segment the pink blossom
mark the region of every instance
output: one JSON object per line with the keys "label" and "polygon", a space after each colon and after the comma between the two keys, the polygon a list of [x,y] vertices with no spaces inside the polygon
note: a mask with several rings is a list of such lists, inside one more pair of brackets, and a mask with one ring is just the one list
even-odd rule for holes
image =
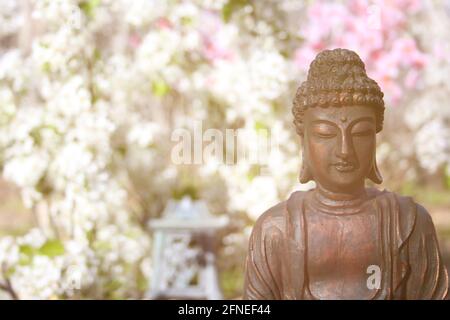
{"label": "pink blossom", "polygon": [[[422,5],[421,0],[395,0],[387,1],[354,0],[336,3],[323,0],[319,0],[310,6],[306,22],[301,32],[305,40],[301,47],[295,51],[294,62],[299,68],[306,69],[317,53],[326,48],[342,47],[356,51],[365,62],[367,71],[381,86],[392,104],[399,103],[403,95],[403,89],[408,89],[416,87],[420,76],[419,71],[427,64],[427,55],[420,50],[414,38],[407,34],[406,25],[410,14],[416,12]],[[406,78],[402,75],[407,74]]]}
{"label": "pink blossom", "polygon": [[131,34],[128,40],[129,45],[134,49],[138,47],[142,41],[142,40],[140,36],[136,34]]}
{"label": "pink blossom", "polygon": [[383,29],[387,35],[392,35],[392,31],[396,31],[395,29],[404,27],[406,19],[404,12],[398,8],[390,6],[380,6],[381,12],[381,25]]}
{"label": "pink blossom", "polygon": [[388,102],[388,105],[390,101],[392,105],[398,105],[401,100],[403,95],[403,91],[400,85],[392,78],[388,76],[383,77],[385,78],[378,79],[378,83],[382,91],[388,93],[390,98]]}
{"label": "pink blossom", "polygon": [[294,58],[294,64],[299,68],[305,70],[309,67],[309,65],[314,58],[317,53],[317,50],[313,49],[314,48],[307,46],[309,47],[303,47],[299,48],[295,51]]}
{"label": "pink blossom", "polygon": [[169,19],[165,17],[161,17],[156,20],[156,25],[158,28],[165,29],[171,29],[173,28],[173,24],[172,23]]}
{"label": "pink blossom", "polygon": [[202,12],[202,27],[199,31],[201,34],[203,42],[202,54],[203,54],[205,58],[213,62],[217,60],[231,60],[235,58],[235,54],[229,47],[227,41],[227,37],[222,19],[216,14],[211,12]]}
{"label": "pink blossom", "polygon": [[203,38],[204,46],[203,51],[203,55],[209,60],[214,61],[219,59],[228,60],[232,60],[234,57],[234,53],[230,50],[220,45],[220,43],[213,38],[211,37],[204,36]]}
{"label": "pink blossom", "polygon": [[367,13],[367,10],[369,6],[369,4],[367,1],[363,0],[356,0],[352,1],[349,1],[348,8],[351,12],[355,15],[361,16]]}
{"label": "pink blossom", "polygon": [[[401,8],[401,10],[406,11],[411,14],[417,13],[423,7],[422,5],[422,1],[420,0],[395,0],[391,2],[393,2],[394,6]],[[380,1],[383,3],[386,1]]]}
{"label": "pink blossom", "polygon": [[446,61],[450,62],[450,55],[447,54],[449,46],[449,44],[442,45],[444,44],[440,43],[435,43],[433,46],[433,50],[432,51],[433,53],[433,57],[438,60],[441,61],[445,62]]}
{"label": "pink blossom", "polygon": [[221,18],[215,13],[209,11],[205,11],[201,13],[201,16],[202,26],[201,30],[204,34],[213,35],[219,32],[223,27],[223,22]]}
{"label": "pink blossom", "polygon": [[416,42],[410,37],[406,37],[398,39],[394,42],[393,47],[393,52],[399,55],[399,60],[400,58],[403,65],[411,65],[417,68],[423,68],[426,63],[426,55],[419,51],[417,47]]}
{"label": "pink blossom", "polygon": [[405,78],[405,86],[409,89],[414,88],[418,85],[420,73],[416,70],[415,69],[411,69],[407,74]]}

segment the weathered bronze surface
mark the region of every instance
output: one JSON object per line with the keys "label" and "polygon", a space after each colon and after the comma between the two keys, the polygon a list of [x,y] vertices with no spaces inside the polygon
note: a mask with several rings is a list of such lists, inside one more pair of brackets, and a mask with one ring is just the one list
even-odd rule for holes
{"label": "weathered bronze surface", "polygon": [[384,111],[383,94],[376,82],[367,76],[364,64],[355,52],[343,49],[321,51],[311,64],[307,79],[298,89],[293,105],[294,123],[303,143],[303,164],[300,176],[300,182],[315,181],[316,188],[307,192],[295,192],[285,201],[267,210],[256,222],[251,236],[246,264],[244,299],[444,299],[448,288],[448,276],[440,254],[434,225],[427,211],[412,199],[388,191],[365,187],[366,177],[376,183],[383,182],[375,160],[376,134],[382,130]]}

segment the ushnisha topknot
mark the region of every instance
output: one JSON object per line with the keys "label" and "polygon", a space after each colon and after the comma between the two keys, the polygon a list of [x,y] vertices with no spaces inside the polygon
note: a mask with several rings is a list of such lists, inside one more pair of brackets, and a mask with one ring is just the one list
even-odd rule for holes
{"label": "ushnisha topknot", "polygon": [[303,136],[303,121],[304,113],[307,108],[316,107],[336,107],[356,105],[361,105],[373,107],[376,113],[376,133],[382,130],[384,115],[384,108],[383,93],[377,83],[372,79],[367,76],[364,63],[356,53],[350,50],[338,48],[339,49],[325,50],[319,53],[310,65],[307,80],[301,84],[297,91],[295,96],[292,110],[294,117],[294,123],[298,134]]}

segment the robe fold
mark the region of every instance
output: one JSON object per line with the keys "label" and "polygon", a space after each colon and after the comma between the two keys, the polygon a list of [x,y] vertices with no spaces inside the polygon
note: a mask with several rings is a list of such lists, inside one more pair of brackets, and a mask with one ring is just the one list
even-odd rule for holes
{"label": "robe fold", "polygon": [[[445,299],[448,287],[448,275],[441,258],[434,225],[428,212],[409,197],[403,197],[387,191],[377,191],[376,197],[368,201],[375,201],[374,206],[379,212],[381,219],[381,243],[383,255],[383,267],[381,271],[381,287],[374,299]],[[314,298],[308,292],[308,271],[305,257],[308,249],[305,228],[305,192],[293,192],[287,201],[282,202],[268,210],[258,219],[251,234],[246,262],[244,299],[256,299],[260,300],[271,299],[277,300],[310,299]]]}

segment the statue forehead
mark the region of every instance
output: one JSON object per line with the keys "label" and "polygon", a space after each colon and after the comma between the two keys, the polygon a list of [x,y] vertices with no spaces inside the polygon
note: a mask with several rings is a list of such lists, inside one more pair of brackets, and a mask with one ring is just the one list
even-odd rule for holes
{"label": "statue forehead", "polygon": [[368,106],[344,106],[340,107],[316,107],[307,109],[305,113],[306,120],[307,122],[317,120],[325,120],[339,123],[346,122],[351,122],[360,118],[372,118],[375,122],[375,110]]}

